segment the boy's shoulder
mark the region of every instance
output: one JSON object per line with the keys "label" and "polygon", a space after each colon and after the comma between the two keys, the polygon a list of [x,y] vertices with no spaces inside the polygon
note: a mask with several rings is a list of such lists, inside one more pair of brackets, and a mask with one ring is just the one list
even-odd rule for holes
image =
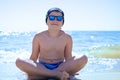
{"label": "boy's shoulder", "polygon": [[46,32],[47,31],[41,31],[43,32],[36,33],[34,37],[37,38],[39,38],[43,36]]}
{"label": "boy's shoulder", "polygon": [[68,39],[72,38],[72,36],[66,32],[63,31],[66,38]]}

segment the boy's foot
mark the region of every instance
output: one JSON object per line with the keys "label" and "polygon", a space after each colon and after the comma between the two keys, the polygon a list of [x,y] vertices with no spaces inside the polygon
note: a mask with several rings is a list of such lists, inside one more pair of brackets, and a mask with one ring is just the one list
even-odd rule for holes
{"label": "boy's foot", "polygon": [[69,78],[69,74],[65,71],[63,71],[62,74],[61,80],[68,80]]}

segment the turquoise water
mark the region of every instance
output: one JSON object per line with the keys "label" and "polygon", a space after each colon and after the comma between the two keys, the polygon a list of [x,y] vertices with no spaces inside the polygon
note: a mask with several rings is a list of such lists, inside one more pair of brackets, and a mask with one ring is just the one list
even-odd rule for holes
{"label": "turquoise water", "polygon": [[[85,54],[87,55],[89,60],[88,63],[84,69],[79,72],[82,74],[90,72],[96,72],[111,71],[115,71],[120,72],[120,35],[120,31],[67,31],[65,32],[69,34],[72,36],[73,40],[73,55],[77,56],[78,58],[80,55],[81,54]],[[1,70],[0,76],[0,80],[26,80],[26,78],[23,72],[20,71],[15,65],[15,61],[17,57],[25,58],[29,58],[29,57],[31,53],[31,46],[32,40],[34,36],[37,32],[22,32],[24,33],[16,32],[0,32],[0,72]]]}

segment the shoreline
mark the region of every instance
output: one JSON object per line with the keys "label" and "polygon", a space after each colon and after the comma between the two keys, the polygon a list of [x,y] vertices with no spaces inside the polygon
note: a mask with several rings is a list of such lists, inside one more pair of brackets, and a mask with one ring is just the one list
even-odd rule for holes
{"label": "shoreline", "polygon": [[76,76],[79,77],[80,77],[81,80],[120,80],[120,71],[109,71],[105,72],[92,72],[84,73],[80,76]]}

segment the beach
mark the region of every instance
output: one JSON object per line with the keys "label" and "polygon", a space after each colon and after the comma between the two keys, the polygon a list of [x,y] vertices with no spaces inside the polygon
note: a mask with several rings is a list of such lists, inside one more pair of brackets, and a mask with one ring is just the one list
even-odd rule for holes
{"label": "beach", "polygon": [[[80,71],[78,73],[80,74],[75,76],[78,77],[76,78],[83,80],[120,80],[120,40],[118,36],[120,35],[120,31],[66,31],[66,33],[68,33],[72,36],[73,40],[73,50],[72,52],[74,56],[78,57],[82,54],[84,54],[88,56],[88,62],[86,66]],[[32,40],[34,36],[37,32],[22,32],[24,33],[16,32],[0,32],[0,72],[1,70],[0,76],[0,80],[27,80],[27,78],[26,74],[17,68],[15,64],[15,60],[19,57],[19,58],[28,59],[31,53],[31,48]]]}
{"label": "beach", "polygon": [[81,77],[81,80],[120,80],[120,72],[96,72],[92,73],[88,73]]}

